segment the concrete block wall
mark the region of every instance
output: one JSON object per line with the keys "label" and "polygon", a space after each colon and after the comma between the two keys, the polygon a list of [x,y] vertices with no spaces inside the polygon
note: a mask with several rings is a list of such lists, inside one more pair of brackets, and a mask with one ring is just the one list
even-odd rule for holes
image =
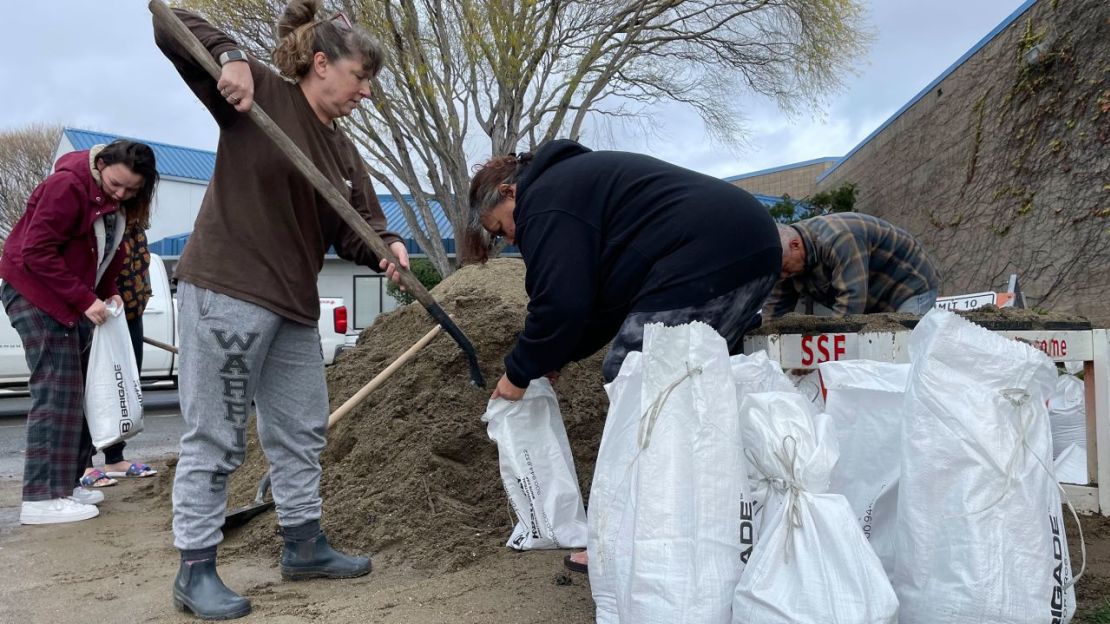
{"label": "concrete block wall", "polygon": [[1020,275],[1029,307],[1082,313],[1104,326],[1110,325],[1110,2],[1090,0],[1039,0],[869,141],[859,147],[818,183],[818,190],[829,190],[849,181],[859,185],[858,210],[893,221],[917,235],[934,255],[942,271],[942,295],[1004,288],[1011,272]]}
{"label": "concrete block wall", "polygon": [[753,193],[777,196],[788,195],[795,199],[801,199],[814,194],[817,190],[817,178],[834,164],[832,160],[758,175],[747,176],[731,181],[735,185]]}

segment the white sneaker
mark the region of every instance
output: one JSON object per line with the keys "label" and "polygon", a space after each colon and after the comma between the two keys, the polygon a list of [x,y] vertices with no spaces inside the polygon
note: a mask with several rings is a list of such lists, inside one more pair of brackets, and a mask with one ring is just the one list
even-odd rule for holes
{"label": "white sneaker", "polygon": [[103,492],[98,491],[81,487],[76,487],[73,491],[73,495],[69,498],[75,502],[87,505],[93,505],[101,503],[105,499]]}
{"label": "white sneaker", "polygon": [[89,519],[95,517],[99,514],[98,508],[93,505],[79,503],[69,498],[60,498],[44,501],[23,501],[21,510],[20,519],[21,524],[48,524],[72,522]]}

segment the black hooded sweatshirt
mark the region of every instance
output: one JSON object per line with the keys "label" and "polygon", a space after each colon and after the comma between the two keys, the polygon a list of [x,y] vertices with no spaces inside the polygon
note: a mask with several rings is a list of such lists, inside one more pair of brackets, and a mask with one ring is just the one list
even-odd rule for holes
{"label": "black hooded sweatshirt", "polygon": [[530,299],[524,329],[505,361],[508,379],[517,387],[526,387],[531,380],[592,354],[611,341],[629,312],[670,310],[699,304],[733,290],[755,278],[780,273],[781,251],[776,225],[765,207],[748,193],[727,182],[639,154],[610,151],[592,151],[571,140],[556,140],[543,145],[516,181],[515,240],[527,267],[526,289]]}

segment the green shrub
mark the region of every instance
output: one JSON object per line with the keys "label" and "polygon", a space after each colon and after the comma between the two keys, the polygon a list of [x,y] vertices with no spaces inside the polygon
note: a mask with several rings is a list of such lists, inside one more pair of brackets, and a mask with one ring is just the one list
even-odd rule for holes
{"label": "green shrub", "polygon": [[[411,270],[424,287],[430,290],[435,286],[442,281],[442,277],[431,262],[425,258],[412,258],[410,264]],[[393,297],[402,305],[406,305],[413,302],[415,299],[410,293],[402,291],[398,284],[391,281],[387,283],[386,292]]]}
{"label": "green shrub", "polygon": [[781,201],[772,206],[769,211],[773,218],[779,223],[788,224],[823,215],[844,212],[852,212],[857,194],[856,184],[847,183],[835,189],[821,192],[800,200],[795,200],[788,195],[784,195]]}

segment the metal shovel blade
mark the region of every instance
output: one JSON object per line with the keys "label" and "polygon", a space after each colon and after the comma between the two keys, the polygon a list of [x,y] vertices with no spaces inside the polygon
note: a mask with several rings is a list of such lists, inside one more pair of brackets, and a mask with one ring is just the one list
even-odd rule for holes
{"label": "metal shovel blade", "polygon": [[265,501],[264,499],[270,487],[270,475],[267,473],[264,478],[260,481],[254,501],[247,505],[233,510],[227,513],[222,528],[225,531],[236,528],[245,524],[255,517],[265,512],[274,507],[273,500]]}

